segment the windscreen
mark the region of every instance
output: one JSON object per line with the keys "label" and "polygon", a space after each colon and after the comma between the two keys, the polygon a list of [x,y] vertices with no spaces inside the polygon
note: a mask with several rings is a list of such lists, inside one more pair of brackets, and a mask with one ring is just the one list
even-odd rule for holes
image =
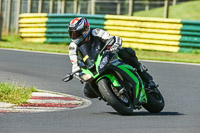
{"label": "windscreen", "polygon": [[93,66],[94,66],[95,61],[100,50],[100,43],[91,43],[93,44],[84,43],[86,44],[82,44],[79,48],[79,50],[83,57],[83,60],[87,67],[90,68]]}

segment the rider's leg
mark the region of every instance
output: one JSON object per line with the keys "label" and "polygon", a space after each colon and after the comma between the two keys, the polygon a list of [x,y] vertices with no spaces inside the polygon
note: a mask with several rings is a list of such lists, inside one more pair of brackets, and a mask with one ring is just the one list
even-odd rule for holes
{"label": "rider's leg", "polygon": [[123,48],[119,49],[119,50],[118,54],[121,59],[126,63],[127,63],[135,68],[139,69],[138,68],[138,67],[140,64],[137,57],[136,58],[136,54],[134,50],[130,48]]}
{"label": "rider's leg", "polygon": [[91,85],[90,87],[89,83],[86,82],[84,88],[84,95],[89,98],[97,98],[97,96],[93,91],[91,88]]}
{"label": "rider's leg", "polygon": [[153,77],[148,73],[146,67],[139,62],[135,52],[133,49],[129,48],[123,48],[119,50],[118,54],[120,58],[128,64],[137,69],[138,73],[142,79],[147,85],[146,87],[155,87],[156,85],[154,81],[153,82]]}
{"label": "rider's leg", "polygon": [[145,87],[150,88],[155,88],[157,86],[153,80],[153,77],[147,72],[148,70],[145,66],[140,63],[140,68],[138,69],[138,73],[142,79],[146,84],[145,83]]}

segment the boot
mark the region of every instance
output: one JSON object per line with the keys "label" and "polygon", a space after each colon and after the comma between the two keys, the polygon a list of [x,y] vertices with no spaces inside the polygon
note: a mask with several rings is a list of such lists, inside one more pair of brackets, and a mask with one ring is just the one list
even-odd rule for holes
{"label": "boot", "polygon": [[156,83],[153,81],[153,77],[147,72],[148,70],[145,66],[140,63],[140,68],[138,69],[138,73],[144,82],[145,86],[145,88],[153,89],[157,87]]}

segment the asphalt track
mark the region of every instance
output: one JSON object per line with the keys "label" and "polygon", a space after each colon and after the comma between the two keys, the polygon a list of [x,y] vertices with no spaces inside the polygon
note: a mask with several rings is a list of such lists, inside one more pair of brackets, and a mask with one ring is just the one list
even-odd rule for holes
{"label": "asphalt track", "polygon": [[[56,112],[30,113],[0,113],[0,133],[100,133],[147,133],[200,133],[200,65],[192,65],[176,64],[156,62],[157,63],[142,61],[149,68],[149,72],[154,76],[155,81],[160,84],[160,89],[165,99],[166,105],[163,111],[158,114],[151,114],[144,110],[137,111],[131,116],[120,116],[110,107],[103,102],[96,99],[92,100],[92,105],[86,108],[68,111],[70,110]],[[59,55],[16,51],[4,50],[0,49],[0,81],[10,81],[14,80],[27,85],[32,85],[44,90],[54,91],[73,95],[85,98],[83,94],[82,87],[78,80],[75,79],[68,83],[63,83],[61,80],[65,75],[71,71],[71,65],[69,61],[69,57],[66,55]]]}

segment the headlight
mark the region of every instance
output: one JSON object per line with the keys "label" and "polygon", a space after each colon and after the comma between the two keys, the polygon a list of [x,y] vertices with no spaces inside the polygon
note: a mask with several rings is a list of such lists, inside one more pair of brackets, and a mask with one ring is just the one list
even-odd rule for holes
{"label": "headlight", "polygon": [[83,74],[81,78],[85,81],[86,81],[92,78],[93,77],[89,74],[84,74],[84,76]]}

